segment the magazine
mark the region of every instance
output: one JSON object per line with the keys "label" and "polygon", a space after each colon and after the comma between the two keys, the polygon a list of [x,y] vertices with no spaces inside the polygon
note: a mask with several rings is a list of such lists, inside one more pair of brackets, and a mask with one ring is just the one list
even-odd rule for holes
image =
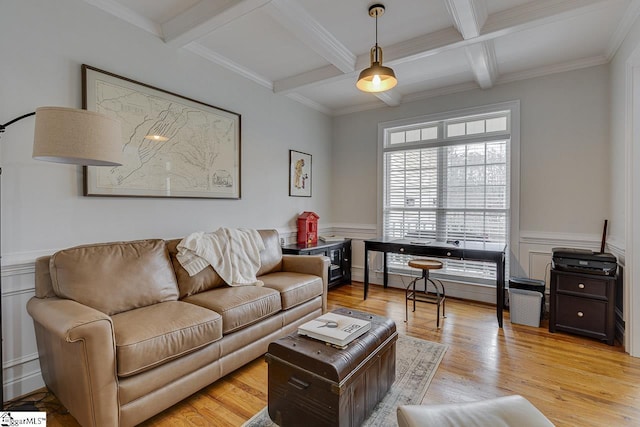
{"label": "magazine", "polygon": [[340,242],[345,240],[346,239],[342,236],[332,235],[319,235],[318,238],[322,241],[326,243]]}
{"label": "magazine", "polygon": [[298,329],[298,334],[308,336],[312,338],[320,340],[339,347],[344,347],[356,338],[367,332],[371,327],[371,322],[342,315],[331,313],[326,313],[318,318],[302,324]]}

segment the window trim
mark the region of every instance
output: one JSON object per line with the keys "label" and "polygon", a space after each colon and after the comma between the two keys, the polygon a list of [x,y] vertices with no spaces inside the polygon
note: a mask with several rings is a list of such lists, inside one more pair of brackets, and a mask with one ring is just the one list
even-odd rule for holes
{"label": "window trim", "polygon": [[[427,115],[378,123],[377,167],[377,234],[382,237],[383,231],[383,224],[384,152],[394,149],[390,147],[384,148],[385,131],[393,128],[404,127],[432,122],[445,121],[470,116],[485,114],[497,111],[509,110],[511,118],[509,128],[511,133],[510,150],[510,196],[509,241],[507,246],[509,263],[508,271],[513,272],[522,271],[518,267],[520,231],[519,222],[520,215],[519,211],[520,203],[520,100],[514,100],[505,102],[484,105],[462,109],[435,113]],[[465,138],[465,142],[479,141],[492,139],[491,135],[473,135],[469,138]],[[402,148],[397,149],[419,148],[419,146],[430,146],[429,141],[422,141],[415,144],[403,144]],[[483,280],[478,280],[477,285],[485,285]],[[455,276],[447,279],[455,281]],[[468,284],[468,277],[463,280]],[[438,138],[439,143],[442,144],[442,139]],[[375,268],[382,268],[381,264]]]}

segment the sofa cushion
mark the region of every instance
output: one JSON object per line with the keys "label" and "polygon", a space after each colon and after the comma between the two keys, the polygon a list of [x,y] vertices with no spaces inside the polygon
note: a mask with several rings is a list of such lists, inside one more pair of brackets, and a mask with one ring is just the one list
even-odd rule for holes
{"label": "sofa cushion", "polygon": [[112,315],[117,313],[166,301],[178,300],[178,289],[176,279],[164,241],[158,239],[137,241],[99,244],[80,246],[59,251],[51,257],[49,266],[53,288],[57,296],[73,300],[96,309],[108,315]]}
{"label": "sofa cushion", "polygon": [[257,277],[273,272],[282,270],[282,251],[277,230],[257,230],[262,237],[265,248],[260,254],[261,267],[256,274]]}
{"label": "sofa cushion", "polygon": [[174,239],[167,242],[167,246],[171,259],[172,264],[176,274],[179,291],[179,299],[185,298],[185,297],[212,289],[225,285],[226,284],[210,265],[195,275],[191,277],[177,259],[177,246],[182,239]]}
{"label": "sofa cushion", "polygon": [[291,272],[276,272],[259,277],[266,287],[277,290],[280,294],[282,302],[282,308],[285,310],[310,300],[323,294],[323,285],[322,278],[313,275]]}
{"label": "sofa cushion", "polygon": [[221,314],[223,322],[223,335],[243,328],[259,321],[276,313],[282,309],[280,294],[276,290],[264,287],[246,286],[234,287],[226,286],[187,297],[183,301],[213,310]]}
{"label": "sofa cushion", "polygon": [[150,369],[198,349],[222,338],[222,317],[216,312],[180,301],[170,301],[128,311],[112,316],[116,345],[117,372],[119,376],[126,377]]}

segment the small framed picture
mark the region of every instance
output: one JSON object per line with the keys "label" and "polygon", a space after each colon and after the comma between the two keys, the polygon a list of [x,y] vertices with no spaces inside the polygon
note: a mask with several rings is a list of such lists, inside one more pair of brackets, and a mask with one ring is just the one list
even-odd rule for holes
{"label": "small framed picture", "polygon": [[312,155],[293,150],[288,151],[290,155],[289,196],[300,197],[311,197],[312,179]]}

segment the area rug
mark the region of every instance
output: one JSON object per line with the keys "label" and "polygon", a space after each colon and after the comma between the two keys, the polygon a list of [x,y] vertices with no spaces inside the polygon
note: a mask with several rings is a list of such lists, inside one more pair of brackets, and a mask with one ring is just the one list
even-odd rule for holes
{"label": "area rug", "polygon": [[[396,345],[396,380],[383,400],[377,405],[372,414],[362,425],[368,427],[378,427],[397,426],[396,413],[398,405],[411,404],[420,404],[426,394],[429,385],[444,355],[448,346],[403,335],[399,335]],[[242,426],[244,427],[278,427],[270,420],[266,406]]]}

